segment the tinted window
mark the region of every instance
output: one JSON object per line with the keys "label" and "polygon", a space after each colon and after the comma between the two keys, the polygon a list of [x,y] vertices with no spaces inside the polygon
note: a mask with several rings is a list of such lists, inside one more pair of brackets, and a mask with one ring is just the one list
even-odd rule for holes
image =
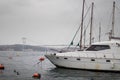
{"label": "tinted window", "polygon": [[89,47],[86,51],[97,51],[101,50],[110,49],[109,45],[93,45]]}

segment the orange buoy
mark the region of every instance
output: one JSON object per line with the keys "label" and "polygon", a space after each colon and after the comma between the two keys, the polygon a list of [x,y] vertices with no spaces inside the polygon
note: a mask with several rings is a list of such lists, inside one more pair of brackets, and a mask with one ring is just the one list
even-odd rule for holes
{"label": "orange buoy", "polygon": [[34,73],[32,77],[35,78],[40,79],[41,78],[41,74],[37,73]]}
{"label": "orange buoy", "polygon": [[2,64],[0,64],[0,70],[3,70],[4,69],[4,65]]}
{"label": "orange buoy", "polygon": [[40,57],[40,59],[39,59],[41,62],[45,60],[45,58],[44,57]]}

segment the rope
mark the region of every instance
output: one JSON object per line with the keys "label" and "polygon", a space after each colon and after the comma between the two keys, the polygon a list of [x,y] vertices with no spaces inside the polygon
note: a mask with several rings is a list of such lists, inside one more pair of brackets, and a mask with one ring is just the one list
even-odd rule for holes
{"label": "rope", "polygon": [[[68,50],[69,49],[72,44],[73,46],[73,42],[75,38],[81,27],[81,25],[80,25],[77,30],[70,44],[67,49]],[[86,15],[85,13],[84,19],[84,21],[86,17],[91,7],[91,5],[87,10]]]}
{"label": "rope", "polygon": [[71,42],[67,49],[67,51],[70,47],[72,43],[73,46],[73,42],[77,34],[80,29],[81,26],[79,26]]}
{"label": "rope", "polygon": [[[92,6],[90,6],[87,11],[84,17],[85,19],[86,18],[87,15],[91,7]],[[84,18],[84,22],[85,20]]]}
{"label": "rope", "polygon": [[[90,18],[89,20],[89,24],[88,22],[87,26],[84,31],[84,34],[82,34],[82,37],[85,33],[85,32],[87,29],[90,23]],[[78,44],[75,46],[74,51],[77,47],[78,45],[79,47],[79,41]],[[85,37],[86,36],[84,36],[84,37]]]}
{"label": "rope", "polygon": [[120,9],[119,7],[115,6],[116,8],[119,12],[117,13],[120,13]]}

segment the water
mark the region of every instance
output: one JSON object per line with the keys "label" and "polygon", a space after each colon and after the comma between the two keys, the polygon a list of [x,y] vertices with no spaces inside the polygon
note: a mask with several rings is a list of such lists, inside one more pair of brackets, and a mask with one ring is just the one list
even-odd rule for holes
{"label": "water", "polygon": [[[38,64],[37,63],[39,62],[39,58],[45,54],[44,52],[23,52],[7,51],[1,51],[0,54],[0,64],[4,64],[5,68],[5,70],[0,70],[0,80],[34,80],[36,79],[32,78],[32,75],[36,72],[40,73],[42,77],[41,78],[40,80],[120,80],[120,73],[106,72],[97,72],[91,71],[77,70],[67,69],[57,68],[51,63],[50,62],[50,61],[45,58],[45,59],[42,63]],[[19,74],[16,73],[18,72]]]}

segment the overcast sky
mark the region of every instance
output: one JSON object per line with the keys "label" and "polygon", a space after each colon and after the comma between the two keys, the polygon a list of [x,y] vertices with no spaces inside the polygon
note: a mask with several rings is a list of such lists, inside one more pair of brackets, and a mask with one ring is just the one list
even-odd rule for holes
{"label": "overcast sky", "polygon": [[[26,44],[37,45],[50,45],[65,44],[69,44],[71,41],[81,22],[82,0],[0,0],[0,44],[21,44],[22,42],[22,38],[25,37],[26,37]],[[106,33],[111,29],[111,23],[112,17],[111,19],[112,13],[112,8],[113,0],[86,0],[85,6],[86,12],[87,10],[91,4],[91,2],[94,2],[95,5],[94,10],[94,26],[93,24],[94,30],[93,34],[95,37],[95,41],[98,41],[98,30],[99,24],[101,21],[102,33],[104,35],[101,40],[108,40],[104,38],[108,36]],[[116,10],[115,31],[115,35],[119,37],[120,37],[120,4],[120,0],[115,0],[116,2],[117,9]]]}

